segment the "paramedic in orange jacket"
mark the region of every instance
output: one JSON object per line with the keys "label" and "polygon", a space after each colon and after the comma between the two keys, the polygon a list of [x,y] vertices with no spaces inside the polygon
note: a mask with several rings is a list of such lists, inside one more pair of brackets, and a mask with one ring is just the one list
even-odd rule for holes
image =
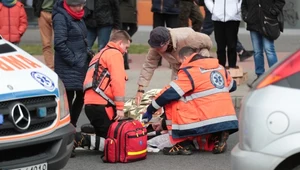
{"label": "paramedic in orange jacket", "polygon": [[238,127],[238,123],[230,93],[236,89],[236,82],[232,79],[223,66],[219,65],[217,58],[204,57],[194,52],[196,51],[190,47],[183,47],[179,53],[179,59],[182,63],[182,64],[178,72],[178,77],[168,85],[148,107],[146,113],[142,116],[148,118],[149,121],[157,109],[164,107],[166,116],[165,127],[169,131],[171,143],[176,144],[171,148],[164,148],[163,153],[167,155],[173,155],[182,154],[187,155],[192,154],[191,147],[195,138],[202,135],[212,134],[212,139],[215,141],[214,145],[213,153],[221,153],[225,151],[227,146],[226,141],[230,133],[237,131]]}
{"label": "paramedic in orange jacket", "polygon": [[124,117],[123,107],[124,107],[126,74],[124,66],[123,54],[127,52],[131,42],[131,38],[126,31],[116,31],[111,35],[109,43],[97,54],[93,58],[90,63],[90,66],[97,62],[100,56],[100,63],[103,67],[107,69],[110,75],[110,83],[106,85],[105,84],[106,88],[103,93],[108,97],[110,101],[108,101],[101,96],[97,93],[91,88],[93,71],[90,70],[91,66],[87,73],[84,83],[85,94],[84,95],[85,112],[87,116],[94,128],[97,136],[101,137],[106,138],[109,127],[114,120],[118,120]]}

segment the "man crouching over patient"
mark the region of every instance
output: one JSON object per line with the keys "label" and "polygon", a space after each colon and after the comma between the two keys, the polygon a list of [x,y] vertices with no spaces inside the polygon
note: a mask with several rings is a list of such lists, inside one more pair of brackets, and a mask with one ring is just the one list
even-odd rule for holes
{"label": "man crouching over patient", "polygon": [[208,57],[204,57],[197,53],[193,48],[186,46],[179,51],[179,59],[182,63],[182,64],[178,72],[178,78],[165,87],[152,103],[148,107],[146,113],[144,113],[143,118],[151,119],[154,112],[160,108],[164,107],[166,119],[162,120],[159,129],[168,130],[171,142],[175,146],[168,148],[164,148],[162,152],[166,155],[191,155],[193,147],[199,147],[197,140],[199,137],[203,137],[207,139],[207,143],[213,143],[211,149],[207,148],[205,149],[211,151],[215,154],[222,153],[226,150],[227,146],[226,142],[230,134],[235,133],[238,129],[238,122],[230,94],[231,92],[236,90],[236,82],[231,77],[224,67],[219,64],[217,58]]}

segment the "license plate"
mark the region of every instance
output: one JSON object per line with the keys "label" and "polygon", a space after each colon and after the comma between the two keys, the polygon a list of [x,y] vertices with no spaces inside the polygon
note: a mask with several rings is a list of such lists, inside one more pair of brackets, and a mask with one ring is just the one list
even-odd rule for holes
{"label": "license plate", "polygon": [[47,163],[43,163],[41,164],[35,165],[21,168],[11,169],[12,170],[47,170]]}

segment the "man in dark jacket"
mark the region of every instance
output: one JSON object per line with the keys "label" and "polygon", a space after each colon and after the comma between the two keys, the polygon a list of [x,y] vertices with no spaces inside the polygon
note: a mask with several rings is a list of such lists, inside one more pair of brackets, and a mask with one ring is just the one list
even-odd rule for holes
{"label": "man in dark jacket", "polygon": [[54,62],[52,46],[52,37],[53,33],[52,22],[52,12],[53,4],[54,4],[56,0],[33,0],[33,4],[32,4],[34,11],[34,15],[39,18],[38,19],[38,23],[41,36],[41,38],[43,49],[43,54],[45,62],[45,63],[50,69],[54,69]]}
{"label": "man in dark jacket", "polygon": [[87,38],[88,40],[88,48],[91,49],[93,45],[97,37],[98,39],[98,51],[105,47],[109,40],[110,34],[113,29],[118,30],[121,28],[120,17],[119,0],[87,0],[85,10],[85,15],[84,20],[88,30]]}
{"label": "man in dark jacket", "polygon": [[55,4],[53,8],[53,25],[54,35],[55,65],[54,69],[57,74],[64,84],[66,90],[68,101],[71,119],[71,123],[76,127],[77,121],[82,109],[84,101],[83,98],[83,84],[88,66],[87,46],[86,33],[87,32],[86,27],[82,18],[84,13],[83,8],[85,0],[58,0]]}
{"label": "man in dark jacket", "polygon": [[[153,12],[153,28],[155,28],[159,26],[167,27],[171,28],[175,28],[179,27],[179,11],[180,13],[179,6],[180,0],[152,0],[152,5],[151,12]],[[161,58],[157,66],[161,66],[162,60]]]}
{"label": "man in dark jacket", "polygon": [[277,61],[277,57],[274,44],[274,40],[267,38],[264,32],[264,27],[263,23],[265,22],[264,17],[270,20],[266,22],[271,24],[277,26],[273,28],[283,31],[283,28],[279,26],[281,24],[278,19],[282,14],[283,8],[285,4],[285,0],[242,0],[242,15],[243,19],[247,24],[247,28],[250,32],[254,53],[255,72],[258,78],[265,72],[264,61],[264,57],[263,52],[265,51],[267,58],[269,67],[273,66]]}

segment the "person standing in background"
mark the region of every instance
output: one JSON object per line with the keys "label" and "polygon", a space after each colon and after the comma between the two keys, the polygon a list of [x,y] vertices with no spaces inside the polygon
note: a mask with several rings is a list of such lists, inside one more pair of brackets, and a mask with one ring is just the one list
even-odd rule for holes
{"label": "person standing in background", "polygon": [[[226,65],[226,55],[228,59],[228,68],[237,68],[237,55],[236,50],[237,38],[241,16],[241,6],[242,0],[220,0],[217,2],[213,0],[205,0],[205,4],[208,9],[212,14],[212,19],[214,23],[214,28],[215,38],[217,45],[217,53],[219,64],[225,67]],[[225,54],[227,49],[227,55]]]}
{"label": "person standing in background", "polygon": [[54,68],[54,59],[52,47],[52,37],[53,33],[52,22],[52,12],[53,4],[54,4],[56,0],[33,0],[33,4],[34,14],[38,18],[38,22],[41,38],[43,49],[43,54],[45,62],[45,63],[49,68],[53,70]]}
{"label": "person standing in background", "polygon": [[84,20],[87,27],[88,33],[87,31],[88,47],[90,49],[92,49],[94,43],[97,37],[98,39],[98,51],[105,47],[109,40],[112,30],[119,30],[121,27],[120,19],[119,0],[87,0],[86,5],[84,9],[85,11],[85,15]]}
{"label": "person standing in background", "polygon": [[[152,0],[152,5],[151,12],[153,12],[153,29],[159,26],[161,26],[171,28],[175,28],[179,27],[179,15],[180,11],[179,6],[180,0]],[[162,64],[162,58],[160,58],[158,65],[159,66],[163,65]]]}
{"label": "person standing in background", "polygon": [[197,0],[181,0],[179,7],[180,7],[179,20],[179,26],[182,27],[188,27],[189,25],[189,19],[191,19],[192,23],[192,27],[194,31],[199,32],[200,32],[202,26],[203,18],[202,13],[201,15],[200,10],[197,2],[195,1]]}
{"label": "person standing in background", "polygon": [[25,32],[27,28],[28,25],[26,11],[25,13],[24,5],[20,2],[16,0],[2,0],[2,2],[0,2],[0,17],[1,15],[0,24],[0,34],[3,38],[16,45],[18,45],[20,41],[22,36]]}
{"label": "person standing in background", "polygon": [[[135,0],[120,0],[120,15],[122,26],[122,30],[125,30],[130,36],[131,37],[136,33],[138,29],[137,20],[137,1]],[[127,51],[124,55],[124,66],[125,70],[131,69],[129,68],[128,57],[128,53]]]}
{"label": "person standing in background", "polygon": [[83,8],[86,0],[58,0],[55,4],[53,10],[53,26],[54,32],[55,66],[54,70],[62,81],[65,87],[67,95],[71,119],[71,123],[76,127],[77,121],[82,110],[84,102],[83,95],[83,84],[86,73],[88,68],[89,60],[88,56],[87,31],[84,21],[82,20],[84,13]]}
{"label": "person standing in background", "polygon": [[[265,72],[264,59],[264,51],[266,55],[269,67],[271,67],[278,61],[274,43],[274,39],[267,38],[265,34],[264,26],[262,23],[266,22],[272,26],[272,25],[276,26],[272,29],[274,30],[277,26],[277,31],[283,31],[283,20],[277,19],[282,15],[284,4],[285,6],[285,0],[259,0],[255,1],[247,0],[243,0],[242,5],[242,15],[243,19],[247,24],[247,29],[250,33],[251,38],[254,51],[254,56],[255,72],[257,77],[252,84]],[[264,21],[262,15],[270,21]]]}
{"label": "person standing in background", "polygon": [[[205,15],[202,27],[201,32],[210,36],[214,30],[214,25],[212,19],[212,15],[210,11],[209,11],[205,5],[204,0],[199,0],[199,5],[204,7],[205,13]],[[236,52],[238,53],[240,61],[242,62],[249,58],[253,55],[254,52],[253,51],[249,51],[244,48],[242,44],[238,38],[236,48]]]}

